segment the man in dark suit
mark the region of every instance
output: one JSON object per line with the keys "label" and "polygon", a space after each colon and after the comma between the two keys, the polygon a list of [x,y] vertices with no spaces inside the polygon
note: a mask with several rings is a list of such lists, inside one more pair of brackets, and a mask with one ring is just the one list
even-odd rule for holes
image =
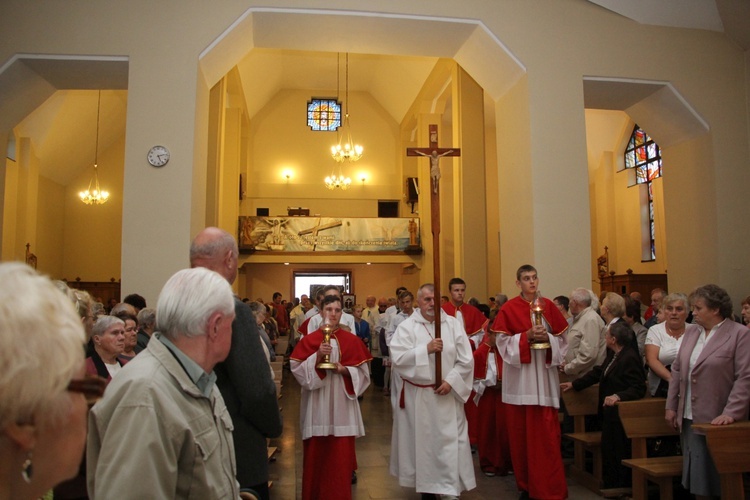
{"label": "man in dark suit", "polygon": [[[217,383],[234,424],[233,438],[237,465],[237,478],[242,488],[251,488],[263,499],[268,500],[268,466],[266,438],[279,437],[283,428],[278,405],[276,388],[267,359],[263,350],[256,321],[248,305],[235,296],[235,319],[232,325],[232,345],[226,360],[216,365]],[[204,267],[219,273],[231,284],[235,281],[237,274],[238,250],[237,243],[232,235],[216,227],[208,227],[199,233],[192,242],[190,250],[191,267]]]}

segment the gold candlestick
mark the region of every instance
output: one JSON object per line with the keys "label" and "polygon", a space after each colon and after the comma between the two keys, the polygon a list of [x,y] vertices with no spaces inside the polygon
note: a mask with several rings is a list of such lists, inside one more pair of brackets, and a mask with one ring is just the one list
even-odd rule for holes
{"label": "gold candlestick", "polygon": [[[337,364],[330,362],[330,355],[325,355],[323,361],[317,364],[316,367],[317,369],[328,370],[337,370]],[[324,343],[330,344],[330,337],[334,329],[329,325],[327,324],[322,327],[322,329],[324,336]]]}
{"label": "gold candlestick", "polygon": [[[532,315],[535,326],[543,325],[543,314],[546,304],[541,295],[537,294],[537,295],[530,305]],[[550,343],[546,340],[541,342],[531,342],[529,346],[532,349],[547,349],[551,347]]]}

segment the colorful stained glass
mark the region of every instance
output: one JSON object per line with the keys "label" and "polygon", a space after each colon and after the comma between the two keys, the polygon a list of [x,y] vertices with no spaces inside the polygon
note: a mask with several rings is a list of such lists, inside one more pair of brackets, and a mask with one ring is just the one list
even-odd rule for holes
{"label": "colorful stained glass", "polygon": [[313,98],[307,104],[307,125],[314,131],[335,131],[341,126],[341,105],[336,99],[328,98]]}
{"label": "colorful stained glass", "polygon": [[648,182],[647,177],[647,170],[646,166],[640,166],[636,168],[636,184],[642,184]]}
{"label": "colorful stained glass", "polygon": [[629,169],[636,169],[635,184],[645,184],[661,176],[661,161],[660,148],[647,133],[635,125],[635,126],[624,155],[625,163],[625,167]]}

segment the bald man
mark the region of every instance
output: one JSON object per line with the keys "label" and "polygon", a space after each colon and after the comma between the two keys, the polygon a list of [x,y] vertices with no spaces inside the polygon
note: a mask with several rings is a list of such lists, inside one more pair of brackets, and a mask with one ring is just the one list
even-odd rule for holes
{"label": "bald man", "polygon": [[[234,425],[233,437],[237,467],[237,478],[241,487],[254,489],[264,500],[269,500],[268,479],[267,438],[279,437],[282,430],[282,422],[278,406],[276,388],[262,344],[256,321],[250,307],[235,296],[235,318],[232,324],[232,345],[226,360],[216,365],[217,384],[225,401]],[[216,227],[208,227],[200,232],[193,241],[190,250],[191,267],[204,267],[215,271],[232,284],[237,277],[238,250],[237,243],[232,235]]]}

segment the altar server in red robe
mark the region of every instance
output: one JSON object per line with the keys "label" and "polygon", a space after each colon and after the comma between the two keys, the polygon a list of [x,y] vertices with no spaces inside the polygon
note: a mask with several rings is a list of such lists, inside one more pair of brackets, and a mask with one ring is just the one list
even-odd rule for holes
{"label": "altar server in red robe", "polygon": [[[528,264],[518,268],[516,285],[520,288],[521,294],[503,305],[496,317],[491,330],[497,333],[496,343],[503,362],[503,381],[502,398],[506,408],[512,460],[517,485],[522,493],[522,498],[540,498],[555,500],[567,498],[567,485],[560,450],[561,431],[558,419],[558,410],[560,402],[560,387],[557,367],[563,362],[567,349],[566,331],[568,323],[551,300],[538,295],[539,280],[536,269]],[[541,324],[534,323],[531,306],[539,296],[538,306],[543,306]],[[539,348],[546,342],[550,347]]]}
{"label": "altar server in red robe", "polygon": [[[481,343],[483,335],[487,328],[489,321],[480,310],[468,303],[464,303],[466,284],[462,278],[454,277],[449,282],[450,300],[442,305],[442,309],[449,315],[455,317],[463,325],[471,344],[472,352]],[[471,395],[464,408],[467,420],[470,443],[472,447],[476,447],[478,438],[477,427],[477,407],[472,401],[476,394],[472,391]]]}
{"label": "altar server in red robe", "polygon": [[496,344],[496,335],[493,331],[488,333],[474,353],[474,382],[473,386],[475,397],[469,403],[477,405],[477,439],[480,468],[485,475],[491,477],[496,475],[505,476],[512,470],[508,431],[506,420],[506,405],[502,401],[502,359],[498,352]]}
{"label": "altar server in red robe", "polygon": [[[366,347],[356,335],[338,327],[342,312],[341,297],[333,295],[324,297],[322,304],[323,325],[328,324],[333,328],[329,343],[325,343],[322,328],[302,337],[290,356],[291,371],[301,386],[301,400],[300,405],[303,446],[303,477],[302,496],[303,500],[323,498],[352,499],[351,486],[353,473],[356,469],[355,438],[366,434],[357,397],[364,393],[371,382],[367,362],[372,359]],[[335,370],[316,369],[326,355],[336,366]]]}

